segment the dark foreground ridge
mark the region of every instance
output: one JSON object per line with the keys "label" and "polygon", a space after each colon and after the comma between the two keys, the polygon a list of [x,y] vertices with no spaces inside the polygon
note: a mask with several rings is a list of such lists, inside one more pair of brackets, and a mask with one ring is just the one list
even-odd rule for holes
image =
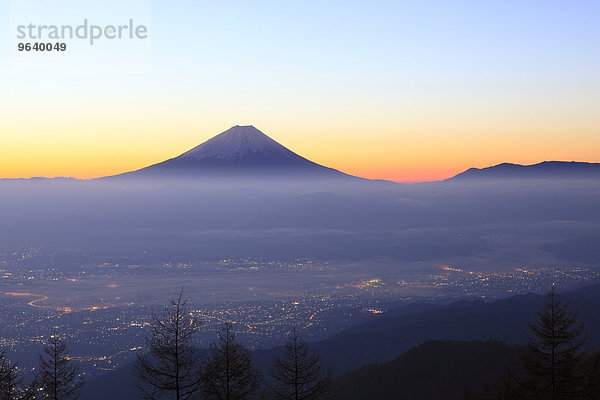
{"label": "dark foreground ridge", "polygon": [[369,365],[339,377],[335,380],[330,400],[383,399],[464,400],[468,393],[479,393],[501,379],[506,372],[507,367],[518,370],[525,350],[523,345],[509,345],[501,341],[489,340],[487,341],[429,341],[410,349],[399,357],[391,361]]}
{"label": "dark foreground ridge", "polygon": [[[325,340],[311,344],[311,348],[319,353],[325,365],[333,368],[338,377],[334,382],[333,399],[362,399],[379,398],[460,399],[466,389],[476,393],[497,381],[508,366],[518,373],[523,350],[531,335],[529,323],[534,320],[545,299],[543,295],[530,294],[516,296],[492,302],[474,301],[459,301],[449,305],[414,304],[387,311],[381,318],[355,326]],[[565,292],[561,295],[579,315],[589,335],[587,345],[594,350],[600,346],[600,337],[593,334],[600,330],[600,283]],[[129,385],[133,368],[131,364],[87,382],[83,400],[93,400],[106,398],[119,399],[132,398],[137,392]],[[283,350],[279,348],[251,352],[253,362],[267,377],[273,355]],[[402,392],[404,396],[398,397],[389,394]]]}

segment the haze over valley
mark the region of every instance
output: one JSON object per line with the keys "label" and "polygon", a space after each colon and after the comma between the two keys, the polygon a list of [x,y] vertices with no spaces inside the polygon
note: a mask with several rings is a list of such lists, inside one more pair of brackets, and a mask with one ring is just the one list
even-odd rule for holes
{"label": "haze over valley", "polygon": [[180,156],[136,171],[93,180],[35,178],[0,181],[0,218],[3,222],[0,240],[0,301],[3,306],[3,345],[22,353],[24,366],[33,363],[45,331],[58,327],[73,343],[73,355],[91,376],[125,365],[142,347],[141,341],[151,314],[182,288],[205,325],[202,337],[208,340],[222,322],[234,319],[242,341],[253,350],[278,345],[292,323],[301,325],[311,340],[322,340],[361,321],[367,321],[401,305],[423,302],[444,304],[459,299],[498,299],[531,292],[543,293],[552,283],[565,290],[596,281],[600,274],[597,240],[600,236],[600,178],[596,164],[552,162],[529,167],[498,166],[486,171],[472,170],[446,181],[410,184],[362,179],[312,162],[291,151],[253,127],[236,126]]}

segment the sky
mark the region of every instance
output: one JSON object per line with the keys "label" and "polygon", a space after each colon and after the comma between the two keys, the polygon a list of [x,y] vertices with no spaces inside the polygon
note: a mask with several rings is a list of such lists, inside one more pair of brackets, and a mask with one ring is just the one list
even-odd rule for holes
{"label": "sky", "polygon": [[[548,160],[600,162],[600,11],[599,1],[334,1],[230,1],[172,0],[168,2],[150,0],[75,2],[79,6],[65,7],[66,0],[11,0],[0,5],[0,23],[5,24],[0,42],[0,144],[0,177],[65,176],[88,178],[134,170],[178,155],[234,125],[253,125],[292,150],[313,161],[359,176],[408,182],[444,179],[471,167],[483,167],[504,162],[530,164]],[[70,42],[65,54],[18,54],[15,23],[53,24],[79,23],[85,18],[100,24],[120,23],[131,18],[148,25],[148,38],[143,41],[102,41],[92,46],[82,42]]]}

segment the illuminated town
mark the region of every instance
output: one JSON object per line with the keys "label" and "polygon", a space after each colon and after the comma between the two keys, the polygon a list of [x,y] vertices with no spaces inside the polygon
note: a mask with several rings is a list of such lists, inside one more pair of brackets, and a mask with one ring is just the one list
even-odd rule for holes
{"label": "illuminated town", "polygon": [[[72,359],[79,361],[87,375],[114,369],[132,360],[137,351],[143,349],[145,336],[153,314],[159,314],[170,296],[138,299],[126,290],[124,282],[136,282],[138,291],[148,279],[182,276],[188,281],[209,279],[193,272],[201,270],[213,277],[224,273],[229,280],[240,274],[245,280],[248,275],[284,274],[287,279],[300,279],[304,271],[313,274],[333,267],[309,259],[288,261],[254,259],[155,263],[150,265],[135,264],[128,260],[115,260],[68,269],[59,269],[57,265],[45,268],[40,264],[52,256],[36,249],[0,255],[0,292],[1,348],[23,354],[23,366],[34,365],[35,355],[49,334],[57,332],[66,337],[72,352]],[[600,270],[581,267],[516,268],[511,271],[488,273],[468,271],[459,266],[438,265],[429,272],[396,274],[390,273],[356,279],[351,275],[339,277],[339,281],[328,281],[321,287],[311,280],[297,290],[250,287],[245,289],[257,297],[234,300],[211,298],[212,292],[206,291],[207,301],[198,301],[193,288],[185,289],[190,297],[190,308],[195,317],[202,321],[201,345],[213,340],[215,332],[226,321],[232,321],[240,339],[252,350],[280,344],[292,325],[300,326],[309,340],[322,339],[361,321],[376,318],[386,310],[411,302],[444,302],[466,298],[492,299],[531,292],[542,293],[552,284],[567,288],[575,286],[600,276]],[[123,290],[118,296],[94,299],[63,291],[64,285],[93,284],[99,277],[108,292]],[[56,286],[35,291],[36,284],[53,282]],[[74,252],[83,258],[84,252]],[[106,284],[105,280],[119,282]]]}

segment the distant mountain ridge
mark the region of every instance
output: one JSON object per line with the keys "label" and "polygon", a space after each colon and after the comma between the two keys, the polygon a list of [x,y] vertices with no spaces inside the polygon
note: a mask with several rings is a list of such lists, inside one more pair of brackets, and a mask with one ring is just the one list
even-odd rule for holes
{"label": "distant mountain ridge", "polygon": [[[290,150],[251,125],[244,126],[236,125],[195,147],[173,158],[136,170],[94,179],[103,180],[117,178],[217,178],[241,177],[245,179],[251,177],[300,177],[313,180],[321,178],[351,181],[397,183],[387,180],[361,178],[311,161]],[[557,179],[600,179],[600,163],[568,161],[545,161],[537,164],[527,165],[504,163],[482,168],[471,168],[441,182],[479,180],[540,179],[544,180]],[[30,178],[0,178],[0,181],[82,181],[89,180],[69,177],[34,177]]]}
{"label": "distant mountain ridge", "polygon": [[118,175],[116,177],[239,177],[305,176],[313,178],[329,178],[362,179],[313,162],[293,152],[277,142],[253,126],[242,126],[236,125],[188,151],[174,158],[137,170]]}
{"label": "distant mountain ridge", "polygon": [[509,163],[504,163],[497,165],[484,168],[471,168],[447,180],[488,179],[588,179],[590,178],[595,179],[600,178],[600,163],[595,163],[567,161],[547,161],[536,164],[530,165],[524,165]]}

